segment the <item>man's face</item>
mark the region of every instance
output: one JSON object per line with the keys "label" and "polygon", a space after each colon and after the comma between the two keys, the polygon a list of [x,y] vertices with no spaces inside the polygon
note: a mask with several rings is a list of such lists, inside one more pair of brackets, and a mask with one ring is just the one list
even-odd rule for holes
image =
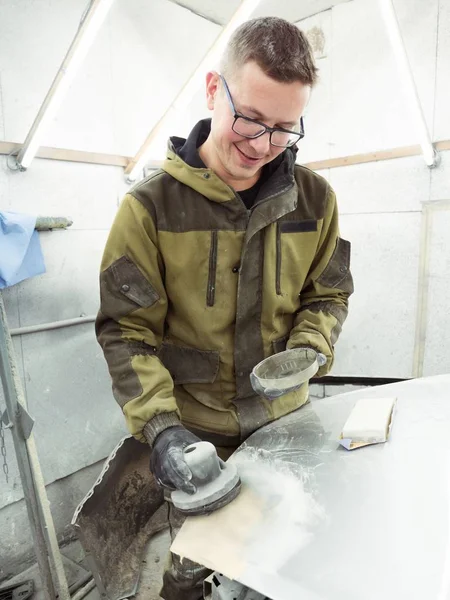
{"label": "man's face", "polygon": [[[235,119],[221,79],[217,73],[212,72],[207,75],[207,94],[208,108],[214,111],[212,119],[211,137],[212,141],[211,148],[215,155],[213,160],[220,169],[225,180],[253,184],[263,166],[277,157],[285,149],[269,144],[269,132],[255,139],[248,139],[234,132],[232,128]],[[227,81],[231,96],[237,112],[243,116],[255,119],[270,127],[279,127],[291,130],[296,130],[310,95],[310,87],[300,82],[286,83],[279,82],[266,75],[255,62],[248,62],[238,71],[232,74]]]}

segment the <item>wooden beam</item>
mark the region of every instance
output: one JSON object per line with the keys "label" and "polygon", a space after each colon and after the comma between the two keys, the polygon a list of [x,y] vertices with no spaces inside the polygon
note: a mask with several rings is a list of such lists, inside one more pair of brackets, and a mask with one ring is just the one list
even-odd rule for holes
{"label": "wooden beam", "polygon": [[450,140],[445,140],[443,141],[439,141],[434,144],[435,148],[438,152],[441,151],[446,151],[450,150]]}
{"label": "wooden beam", "polygon": [[[40,147],[36,155],[37,158],[73,162],[78,162],[92,164],[115,166],[126,168],[130,160],[130,157],[110,154],[84,151],[67,149],[48,147]],[[19,143],[0,141],[0,154],[7,155],[14,153],[15,154],[21,149],[23,145]]]}
{"label": "wooden beam", "polygon": [[422,154],[420,145],[401,147],[388,150],[346,156],[323,160],[309,162],[304,165],[313,170],[322,170],[346,166],[361,164],[414,156],[418,156]]}
{"label": "wooden beam", "polygon": [[[304,163],[309,168],[315,171],[347,166],[421,155],[420,145],[414,146],[399,147],[389,150],[379,151],[362,154],[358,154]],[[102,165],[116,166],[126,168],[132,159],[126,156],[50,147],[41,147],[36,156],[37,158]],[[19,143],[0,141],[0,155],[7,155],[18,152],[23,145]],[[450,151],[450,140],[434,142],[434,146],[437,151]],[[159,168],[163,165],[162,161],[151,161],[146,165],[150,168]]]}

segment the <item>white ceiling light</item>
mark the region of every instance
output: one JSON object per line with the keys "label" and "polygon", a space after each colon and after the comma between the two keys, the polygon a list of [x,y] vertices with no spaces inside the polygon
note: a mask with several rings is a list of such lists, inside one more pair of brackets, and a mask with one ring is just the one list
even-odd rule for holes
{"label": "white ceiling light", "polygon": [[158,133],[165,129],[166,124],[170,123],[175,112],[187,106],[204,81],[205,74],[211,68],[215,66],[223,52],[228,41],[235,29],[249,18],[257,7],[261,0],[243,0],[229,22],[223,29],[194,72],[190,79],[185,83],[183,87],[159,121],[155,125],[147,137],[145,141],[136,155],[131,161],[125,171],[125,175],[128,182],[135,181],[139,174],[143,169],[149,158],[151,149],[151,145]]}
{"label": "white ceiling light", "polygon": [[391,42],[398,68],[401,83],[404,90],[405,99],[408,103],[413,122],[425,162],[430,167],[435,167],[438,163],[438,155],[432,143],[426,122],[409,61],[401,33],[395,9],[391,0],[379,0],[386,28]]}
{"label": "white ceiling light", "polygon": [[17,164],[20,170],[25,170],[30,164],[38,151],[45,128],[54,117],[65,95],[107,15],[114,0],[92,0],[80,23],[79,28],[72,43],[39,111],[17,157]]}

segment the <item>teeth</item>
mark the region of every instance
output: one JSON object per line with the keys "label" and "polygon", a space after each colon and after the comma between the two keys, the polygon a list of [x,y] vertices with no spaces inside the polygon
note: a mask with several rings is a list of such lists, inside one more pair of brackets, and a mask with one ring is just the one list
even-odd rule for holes
{"label": "teeth", "polygon": [[247,158],[253,160],[260,160],[260,158],[258,157],[252,157],[248,155],[244,152],[241,150],[236,146],[236,147],[239,151],[241,153]]}

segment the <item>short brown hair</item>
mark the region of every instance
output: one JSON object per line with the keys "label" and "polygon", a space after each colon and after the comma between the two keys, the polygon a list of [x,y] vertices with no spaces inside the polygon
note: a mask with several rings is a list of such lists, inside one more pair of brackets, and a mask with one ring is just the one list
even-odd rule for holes
{"label": "short brown hair", "polygon": [[262,70],[269,76],[278,81],[288,83],[299,81],[307,85],[314,85],[317,79],[317,68],[314,63],[313,52],[306,35],[295,25],[283,19],[276,17],[265,17],[252,19],[243,23],[232,35],[225,50],[221,63],[221,71],[226,75],[250,61],[255,61]]}

